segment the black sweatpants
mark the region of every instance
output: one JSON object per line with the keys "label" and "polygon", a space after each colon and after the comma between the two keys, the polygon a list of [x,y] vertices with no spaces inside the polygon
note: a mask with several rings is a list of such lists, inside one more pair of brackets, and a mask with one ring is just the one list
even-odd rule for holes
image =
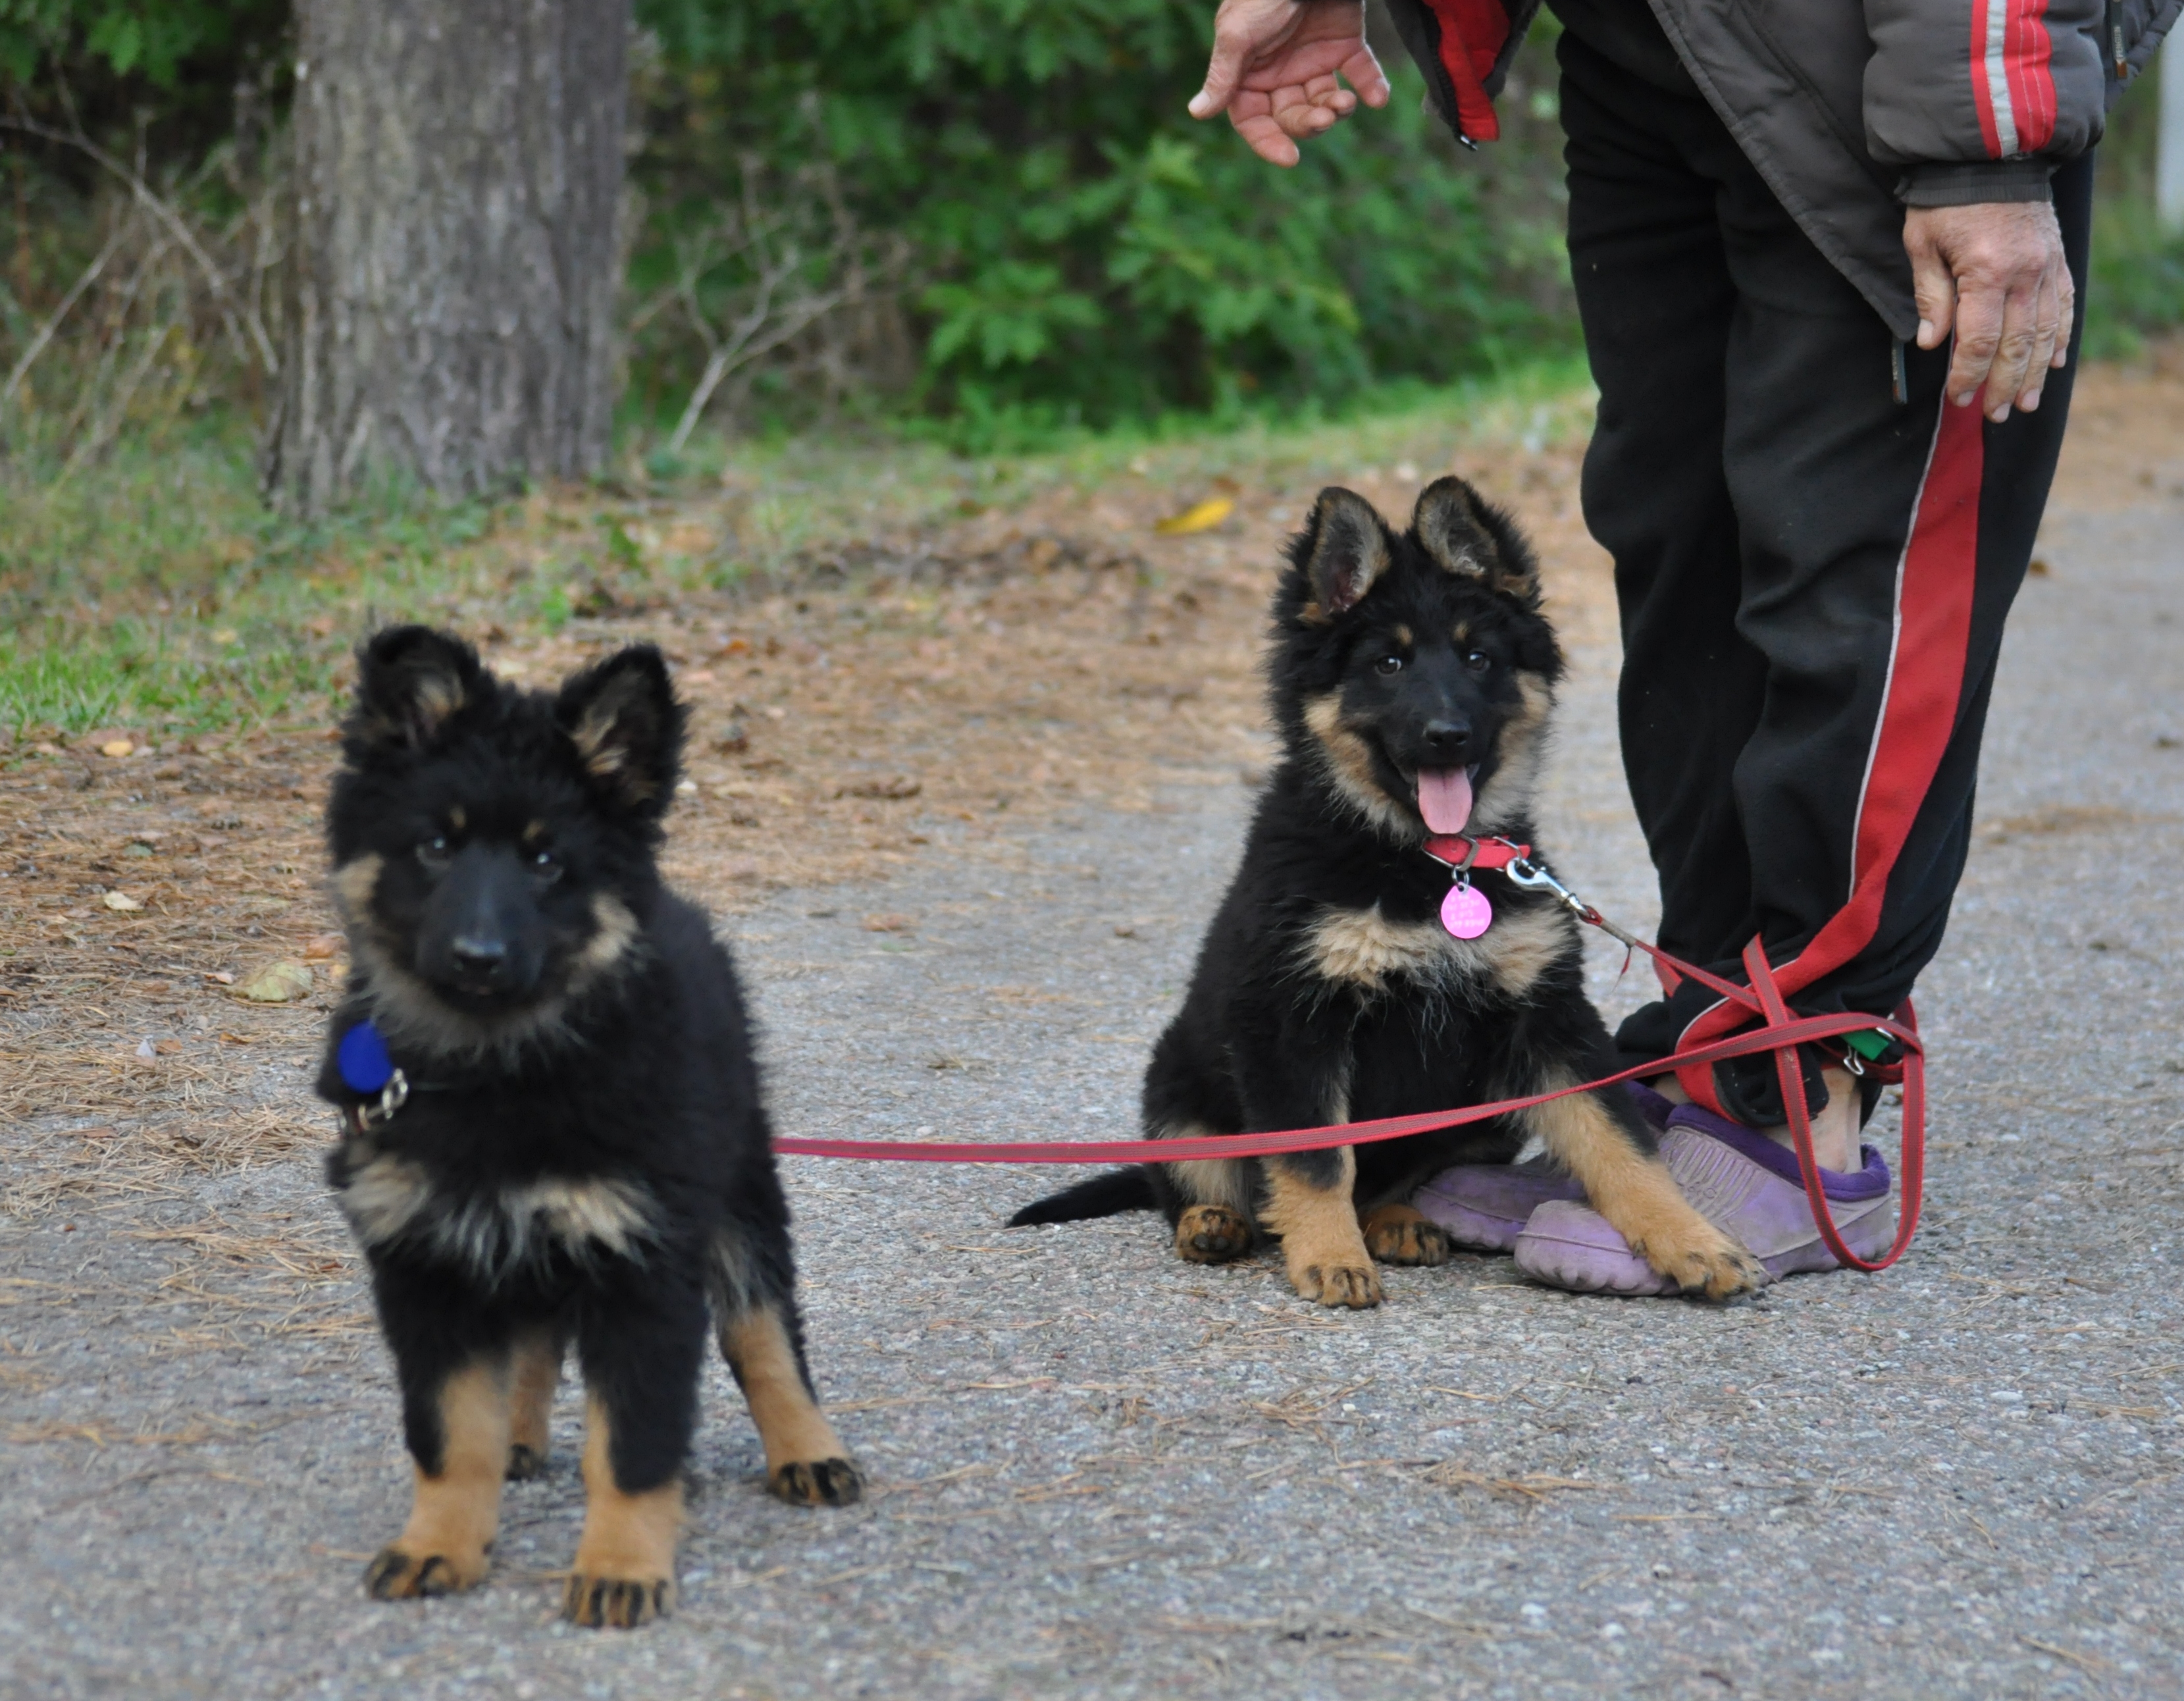
{"label": "black sweatpants", "polygon": [[[1892,332],[1796,226],[1702,97],[1635,75],[1566,31],[1560,42],[1570,201],[1568,249],[1600,409],[1582,479],[1587,525],[1613,556],[1624,646],[1618,712],[1626,774],[1661,885],[1663,947],[1740,982],[1741,951],[1757,934],[1794,1010],[1892,1013],[1939,947],[1967,851],[1979,745],[2005,616],[2026,570],[2063,433],[2074,365],[2049,375],[2040,410],[1996,426],[1942,398],[1948,351],[1906,350],[1908,402],[1893,399]],[[1736,1008],[1690,980],[1626,1020],[1618,1037],[1626,1063],[1639,1064],[1742,1025]],[[2082,304],[2092,174],[2090,157],[2059,172],[2053,195]],[[1783,1119],[1770,1060],[1714,1075],[1721,1108],[1749,1122]]]}

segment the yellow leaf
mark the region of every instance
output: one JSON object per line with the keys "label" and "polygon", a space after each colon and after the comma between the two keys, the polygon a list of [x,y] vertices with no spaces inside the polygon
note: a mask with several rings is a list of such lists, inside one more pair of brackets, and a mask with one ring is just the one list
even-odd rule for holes
{"label": "yellow leaf", "polygon": [[270,1004],[292,1002],[309,995],[315,983],[312,971],[299,962],[281,961],[266,965],[243,978],[233,987],[231,996],[248,1001]]}
{"label": "yellow leaf", "polygon": [[1222,523],[1234,511],[1236,505],[1233,499],[1217,497],[1200,502],[1181,513],[1158,521],[1155,527],[1156,533],[1165,535],[1184,535],[1209,530]]}
{"label": "yellow leaf", "polygon": [[143,906],[139,901],[118,890],[111,890],[103,895],[102,901],[104,906],[111,911],[123,912],[140,911]]}
{"label": "yellow leaf", "polygon": [[122,758],[130,756],[135,749],[133,742],[126,739],[116,739],[102,744],[99,747],[101,754],[109,758]]}

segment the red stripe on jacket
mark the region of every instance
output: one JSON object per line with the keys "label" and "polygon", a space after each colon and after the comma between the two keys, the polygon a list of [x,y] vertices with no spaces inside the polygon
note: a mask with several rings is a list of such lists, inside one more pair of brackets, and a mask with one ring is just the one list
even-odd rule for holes
{"label": "red stripe on jacket", "polygon": [[1971,0],[1969,69],[1974,101],[1987,156],[2000,159],[2002,149],[1999,125],[1992,99],[1988,71],[1988,35],[1992,5],[2007,5],[2009,0]]}
{"label": "red stripe on jacket", "polygon": [[2042,151],[2053,141],[2057,117],[2057,98],[2051,68],[2052,45],[2046,21],[2047,0],[2008,0],[2009,10],[2005,37],[2005,61],[2016,121],[2020,151],[2029,153]]}
{"label": "red stripe on jacket", "polygon": [[1485,86],[1509,34],[1509,20],[1499,0],[1426,0],[1440,27],[1440,59],[1454,87],[1461,132],[1472,140],[1494,140],[1499,137],[1498,117]]}
{"label": "red stripe on jacket", "polygon": [[[1895,637],[1885,696],[1855,823],[1852,883],[1847,901],[1793,961],[1777,968],[1776,982],[1786,999],[1852,960],[1877,934],[1887,884],[1956,727],[1968,655],[1977,563],[1979,505],[1984,468],[1984,422],[1977,407],[1956,407],[1945,398],[1897,577]],[[1702,1012],[1685,1030],[1679,1046],[1692,1047],[1742,1026],[1748,1012],[1725,1000]],[[1680,1070],[1678,1081],[1692,1098],[1719,1112],[1709,1068]]]}

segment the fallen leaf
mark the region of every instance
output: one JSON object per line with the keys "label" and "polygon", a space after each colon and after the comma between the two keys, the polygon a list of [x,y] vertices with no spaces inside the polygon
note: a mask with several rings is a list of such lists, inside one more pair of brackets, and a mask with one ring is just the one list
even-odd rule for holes
{"label": "fallen leaf", "polygon": [[254,1043],[254,1038],[229,1031],[222,1030],[218,1036],[222,1042],[240,1046],[248,1046]]}
{"label": "fallen leaf", "polygon": [[102,904],[109,910],[121,912],[139,912],[144,906],[139,901],[118,890],[113,890],[103,895]]}
{"label": "fallen leaf", "polygon": [[285,960],[276,962],[254,971],[234,986],[232,996],[254,1003],[275,1004],[292,1002],[308,996],[314,985],[313,972],[301,962]]}
{"label": "fallen leaf", "polygon": [[880,933],[899,933],[913,929],[916,924],[913,917],[897,913],[886,913],[866,916],[862,924],[865,930]]}
{"label": "fallen leaf", "polygon": [[1236,505],[1233,498],[1214,497],[1200,502],[1182,512],[1157,521],[1154,529],[1162,535],[1184,535],[1209,530],[1221,524],[1234,511]]}
{"label": "fallen leaf", "polygon": [[308,939],[304,944],[303,956],[305,962],[330,959],[341,954],[345,946],[345,938],[340,934],[321,934]]}
{"label": "fallen leaf", "polygon": [[180,1054],[184,1049],[184,1043],[177,1037],[169,1036],[159,1039],[154,1043],[153,1049],[158,1055],[167,1056]]}
{"label": "fallen leaf", "polygon": [[208,980],[226,986],[231,986],[234,984],[236,977],[232,973],[225,971],[206,973],[203,978]]}
{"label": "fallen leaf", "polygon": [[100,754],[109,758],[124,758],[133,753],[135,746],[131,740],[125,739],[115,739],[99,745]]}

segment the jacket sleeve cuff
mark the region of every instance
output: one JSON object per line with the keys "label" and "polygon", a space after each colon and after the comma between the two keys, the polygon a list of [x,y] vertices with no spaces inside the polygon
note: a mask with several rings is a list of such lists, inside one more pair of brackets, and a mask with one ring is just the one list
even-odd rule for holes
{"label": "jacket sleeve cuff", "polygon": [[1922,164],[1909,167],[1897,184],[1897,198],[1908,207],[1936,207],[1989,203],[2051,201],[2050,179],[2055,163],[2037,156],[2005,160]]}

